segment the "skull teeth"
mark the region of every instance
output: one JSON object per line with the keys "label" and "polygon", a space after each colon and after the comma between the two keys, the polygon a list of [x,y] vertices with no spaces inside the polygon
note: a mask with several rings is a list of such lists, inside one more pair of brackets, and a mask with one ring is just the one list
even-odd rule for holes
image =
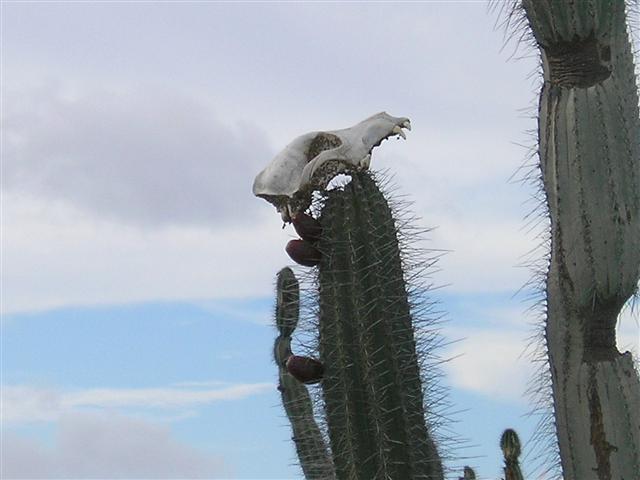
{"label": "skull teeth", "polygon": [[395,126],[392,130],[393,133],[396,134],[400,135],[402,138],[406,140],[406,135],[400,126]]}

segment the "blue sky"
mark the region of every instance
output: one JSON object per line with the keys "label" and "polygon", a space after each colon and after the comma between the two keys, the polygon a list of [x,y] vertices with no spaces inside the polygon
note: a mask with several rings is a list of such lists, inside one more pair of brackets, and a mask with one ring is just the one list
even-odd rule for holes
{"label": "blue sky", "polygon": [[[480,479],[500,477],[499,435],[504,427],[516,428],[525,443],[527,478],[542,478],[530,439],[536,425],[525,392],[533,370],[526,350],[536,317],[528,310],[527,291],[518,293],[531,274],[522,264],[543,254],[537,248],[545,223],[531,222],[533,186],[512,179],[528,155],[538,85],[536,56],[525,47],[507,43],[496,13],[488,12],[485,2],[364,3],[148,2],[2,2],[2,478],[192,478],[301,479],[275,385],[277,372],[271,359],[274,274],[290,261],[282,248],[294,234],[267,203],[250,195],[253,178],[290,139],[312,130],[345,128],[381,110],[412,119],[408,141],[388,140],[373,153],[372,169],[390,171],[401,193],[410,195],[419,227],[434,228],[419,245],[446,251],[431,279],[439,288],[430,294],[447,314],[442,333],[451,342],[441,354],[451,360],[443,366],[456,422],[447,428],[469,446],[455,451],[451,466],[475,465]],[[638,318],[626,310],[619,327],[619,348],[638,351]]]}

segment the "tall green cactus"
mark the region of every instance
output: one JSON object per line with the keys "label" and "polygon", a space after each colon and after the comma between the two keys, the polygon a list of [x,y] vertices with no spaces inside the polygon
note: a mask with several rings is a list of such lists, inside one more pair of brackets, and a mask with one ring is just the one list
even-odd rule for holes
{"label": "tall green cactus", "polygon": [[622,307],[637,289],[640,272],[640,124],[637,87],[624,0],[522,0],[523,9],[541,53],[544,79],[539,105],[539,153],[542,176],[551,223],[551,253],[546,285],[546,345],[549,358],[557,436],[564,480],[640,480],[640,385],[630,352],[620,353],[616,346],[616,322]]}
{"label": "tall green cactus", "polygon": [[286,360],[291,354],[291,337],[298,322],[300,308],[299,303],[299,284],[292,270],[284,267],[277,276],[276,325],[280,333],[274,344],[274,358],[279,369],[279,387],[283,405],[293,430],[293,437],[301,467],[307,480],[331,480],[335,478],[333,464],[322,434],[314,418],[313,405],[306,386],[290,375],[286,368]]}
{"label": "tall green cactus", "polygon": [[322,235],[317,247],[322,255],[318,270],[319,280],[319,346],[321,359],[325,367],[325,376],[322,383],[326,415],[337,478],[344,480],[382,480],[443,479],[443,469],[437,449],[425,422],[423,391],[410,304],[397,236],[397,226],[386,200],[369,171],[351,172],[351,181],[343,188],[328,192],[319,219],[322,226]]}

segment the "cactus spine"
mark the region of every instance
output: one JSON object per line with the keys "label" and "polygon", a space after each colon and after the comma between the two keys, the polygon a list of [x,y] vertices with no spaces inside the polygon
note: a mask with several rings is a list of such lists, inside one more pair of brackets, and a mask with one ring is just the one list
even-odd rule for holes
{"label": "cactus spine", "polygon": [[505,480],[523,480],[523,476],[521,470],[519,462],[519,457],[521,453],[521,446],[519,438],[516,432],[511,429],[506,429],[501,436],[500,447],[503,453],[505,467],[504,465]]}
{"label": "cactus spine", "polygon": [[319,350],[326,371],[323,386],[325,409],[337,478],[343,480],[410,479],[443,479],[443,472],[440,458],[426,425],[422,386],[412,319],[398,243],[396,225],[387,201],[369,172],[352,172],[350,182],[343,188],[327,192],[320,219],[323,234],[317,246],[322,255],[319,267]]}
{"label": "cactus spine", "polygon": [[623,0],[558,1],[554,0],[522,0],[522,6],[541,53],[544,77],[539,106],[539,157],[551,225],[551,254],[546,283],[547,317],[545,332],[552,384],[555,420],[562,471],[565,480],[640,479],[640,383],[629,352],[621,354],[616,348],[615,327],[620,309],[637,289],[640,270],[640,125],[636,79]]}
{"label": "cactus spine", "polygon": [[276,323],[279,333],[274,345],[274,357],[279,369],[279,387],[283,405],[292,427],[294,440],[301,467],[307,480],[331,480],[335,478],[332,462],[322,434],[314,418],[312,402],[306,386],[295,379],[286,370],[286,360],[291,354],[291,337],[298,322],[299,314],[299,284],[291,269],[283,268],[277,275]]}

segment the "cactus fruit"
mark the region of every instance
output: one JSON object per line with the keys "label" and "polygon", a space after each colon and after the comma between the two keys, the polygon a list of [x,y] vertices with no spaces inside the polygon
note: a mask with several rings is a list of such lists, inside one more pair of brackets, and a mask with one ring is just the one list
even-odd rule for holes
{"label": "cactus fruit", "polygon": [[307,384],[314,384],[320,382],[322,379],[324,368],[321,362],[315,359],[309,357],[293,355],[289,355],[285,364],[288,373],[302,383]]}
{"label": "cactus fruit", "polygon": [[321,431],[315,420],[312,402],[306,387],[288,373],[286,366],[287,359],[291,358],[291,336],[298,322],[299,312],[299,284],[290,268],[283,268],[277,276],[276,325],[279,331],[274,347],[274,357],[279,369],[279,389],[283,405],[292,427],[293,437],[301,467],[307,480],[334,480],[335,476],[332,461]]}
{"label": "cactus fruit", "polygon": [[521,452],[521,446],[519,438],[516,432],[511,429],[506,429],[503,433],[500,440],[500,447],[503,452],[505,467],[504,465],[505,480],[523,480],[523,476],[519,464],[519,456]]}
{"label": "cactus fruit", "polygon": [[640,383],[630,352],[620,353],[616,346],[616,324],[621,308],[637,290],[640,273],[640,122],[637,87],[625,0],[522,0],[523,11],[541,53],[544,81],[540,95],[538,128],[540,169],[551,223],[551,250],[546,282],[546,314],[545,339],[549,362],[555,421],[562,475],[565,480],[640,479]]}
{"label": "cactus fruit", "polygon": [[318,269],[319,301],[319,350],[325,373],[322,384],[325,408],[336,473],[339,479],[394,480],[443,479],[443,471],[439,454],[425,422],[425,411],[414,328],[395,222],[390,207],[369,171],[350,172],[351,180],[345,187],[327,192],[319,219],[322,226],[322,236],[317,247],[322,253]]}
{"label": "cactus fruit", "polygon": [[293,239],[288,242],[285,249],[290,258],[300,265],[311,267],[318,265],[321,256],[319,251],[310,243],[301,239]]}
{"label": "cactus fruit", "polygon": [[317,242],[321,237],[322,229],[318,221],[310,215],[303,212],[296,212],[291,218],[291,222],[293,225],[295,230],[302,239],[308,242],[313,243]]}

